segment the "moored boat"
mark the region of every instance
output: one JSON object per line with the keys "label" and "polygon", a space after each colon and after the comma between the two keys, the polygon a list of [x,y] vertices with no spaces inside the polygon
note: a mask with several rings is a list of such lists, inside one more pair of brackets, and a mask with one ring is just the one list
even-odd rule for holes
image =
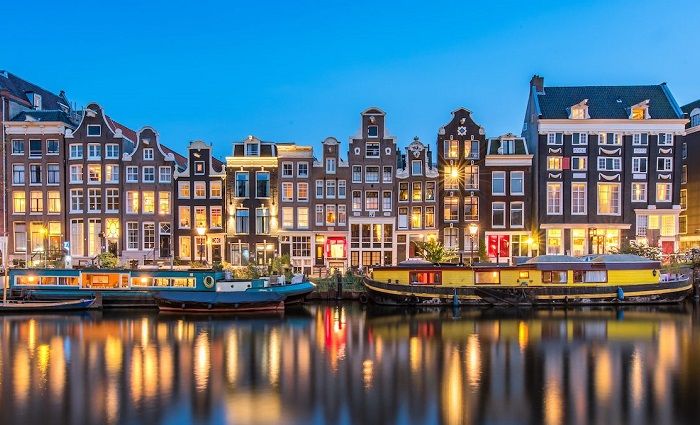
{"label": "moored boat", "polygon": [[509,266],[490,264],[481,264],[470,267],[455,265],[412,264],[389,267],[375,267],[363,283],[371,300],[378,304],[395,305],[493,305],[510,306],[624,304],[648,304],[681,302],[692,292],[692,283],[689,276],[661,274],[660,262],[633,255],[618,254],[591,256],[584,258],[555,255],[545,255],[533,258],[519,265]]}
{"label": "moored boat", "polygon": [[99,308],[95,298],[91,299],[84,299],[60,301],[50,302],[52,301],[6,301],[0,304],[0,313],[16,313],[20,312],[27,313],[67,311],[87,310],[93,308]]}
{"label": "moored boat", "polygon": [[161,292],[153,296],[160,311],[169,312],[204,313],[250,313],[273,312],[283,310],[285,296],[280,293],[260,291],[253,292],[243,291],[219,292]]}

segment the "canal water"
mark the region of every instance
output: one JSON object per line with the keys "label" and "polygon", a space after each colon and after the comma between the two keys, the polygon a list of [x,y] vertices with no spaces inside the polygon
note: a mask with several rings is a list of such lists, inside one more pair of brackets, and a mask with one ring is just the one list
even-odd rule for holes
{"label": "canal water", "polygon": [[700,312],[694,305],[659,308],[510,311],[493,309],[426,311],[415,312],[347,304],[310,305],[281,316],[235,318],[159,315],[153,312],[119,312],[34,316],[0,316],[0,424],[495,424],[516,423],[535,424],[691,424],[700,422]]}

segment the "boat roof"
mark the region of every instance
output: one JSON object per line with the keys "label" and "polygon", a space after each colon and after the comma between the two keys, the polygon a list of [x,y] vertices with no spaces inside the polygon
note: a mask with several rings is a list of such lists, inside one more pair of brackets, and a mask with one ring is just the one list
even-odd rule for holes
{"label": "boat roof", "polygon": [[572,256],[564,255],[542,255],[529,259],[522,264],[536,264],[559,263],[578,263],[583,261],[581,258]]}

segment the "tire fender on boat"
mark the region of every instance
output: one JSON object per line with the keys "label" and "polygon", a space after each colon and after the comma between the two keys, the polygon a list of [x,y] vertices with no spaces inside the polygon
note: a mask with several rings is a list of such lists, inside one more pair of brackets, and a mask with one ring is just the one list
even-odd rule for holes
{"label": "tire fender on boat", "polygon": [[365,293],[361,293],[358,298],[359,302],[362,304],[367,304],[368,300],[368,298],[366,294]]}
{"label": "tire fender on boat", "polygon": [[214,285],[214,278],[211,276],[206,276],[203,281],[206,288],[211,289]]}
{"label": "tire fender on boat", "polygon": [[418,298],[415,294],[411,294],[411,296],[409,298],[409,303],[413,304],[417,304],[419,303],[419,299]]}

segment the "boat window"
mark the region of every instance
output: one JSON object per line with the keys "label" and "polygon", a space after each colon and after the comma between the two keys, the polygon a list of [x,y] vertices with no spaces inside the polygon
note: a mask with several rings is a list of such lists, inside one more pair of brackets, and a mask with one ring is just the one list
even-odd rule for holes
{"label": "boat window", "polygon": [[523,271],[519,272],[519,278],[522,279],[528,279],[529,277],[529,272],[527,271]]}
{"label": "boat window", "polygon": [[73,286],[79,286],[79,281],[78,277],[71,277],[49,276],[28,276],[16,276],[15,279],[14,285],[28,285],[32,286],[37,285],[50,285]]}
{"label": "boat window", "polygon": [[497,271],[476,271],[475,274],[475,284],[500,284],[500,273]]}
{"label": "boat window", "polygon": [[542,271],[542,283],[552,283],[556,284],[563,283],[567,283],[567,271]]}
{"label": "boat window", "polygon": [[586,271],[585,274],[585,282],[590,283],[603,283],[607,282],[607,271],[603,270],[599,271]]}
{"label": "boat window", "polygon": [[131,285],[141,287],[195,287],[195,278],[172,278],[141,276],[139,277],[133,277],[131,280]]}
{"label": "boat window", "polygon": [[429,284],[427,285],[433,284],[437,285],[441,284],[441,272],[424,272],[410,272],[410,283],[413,284]]}
{"label": "boat window", "polygon": [[122,275],[116,274],[98,274],[85,273],[83,276],[83,286],[87,288],[112,289],[119,288],[125,286],[126,282]]}

